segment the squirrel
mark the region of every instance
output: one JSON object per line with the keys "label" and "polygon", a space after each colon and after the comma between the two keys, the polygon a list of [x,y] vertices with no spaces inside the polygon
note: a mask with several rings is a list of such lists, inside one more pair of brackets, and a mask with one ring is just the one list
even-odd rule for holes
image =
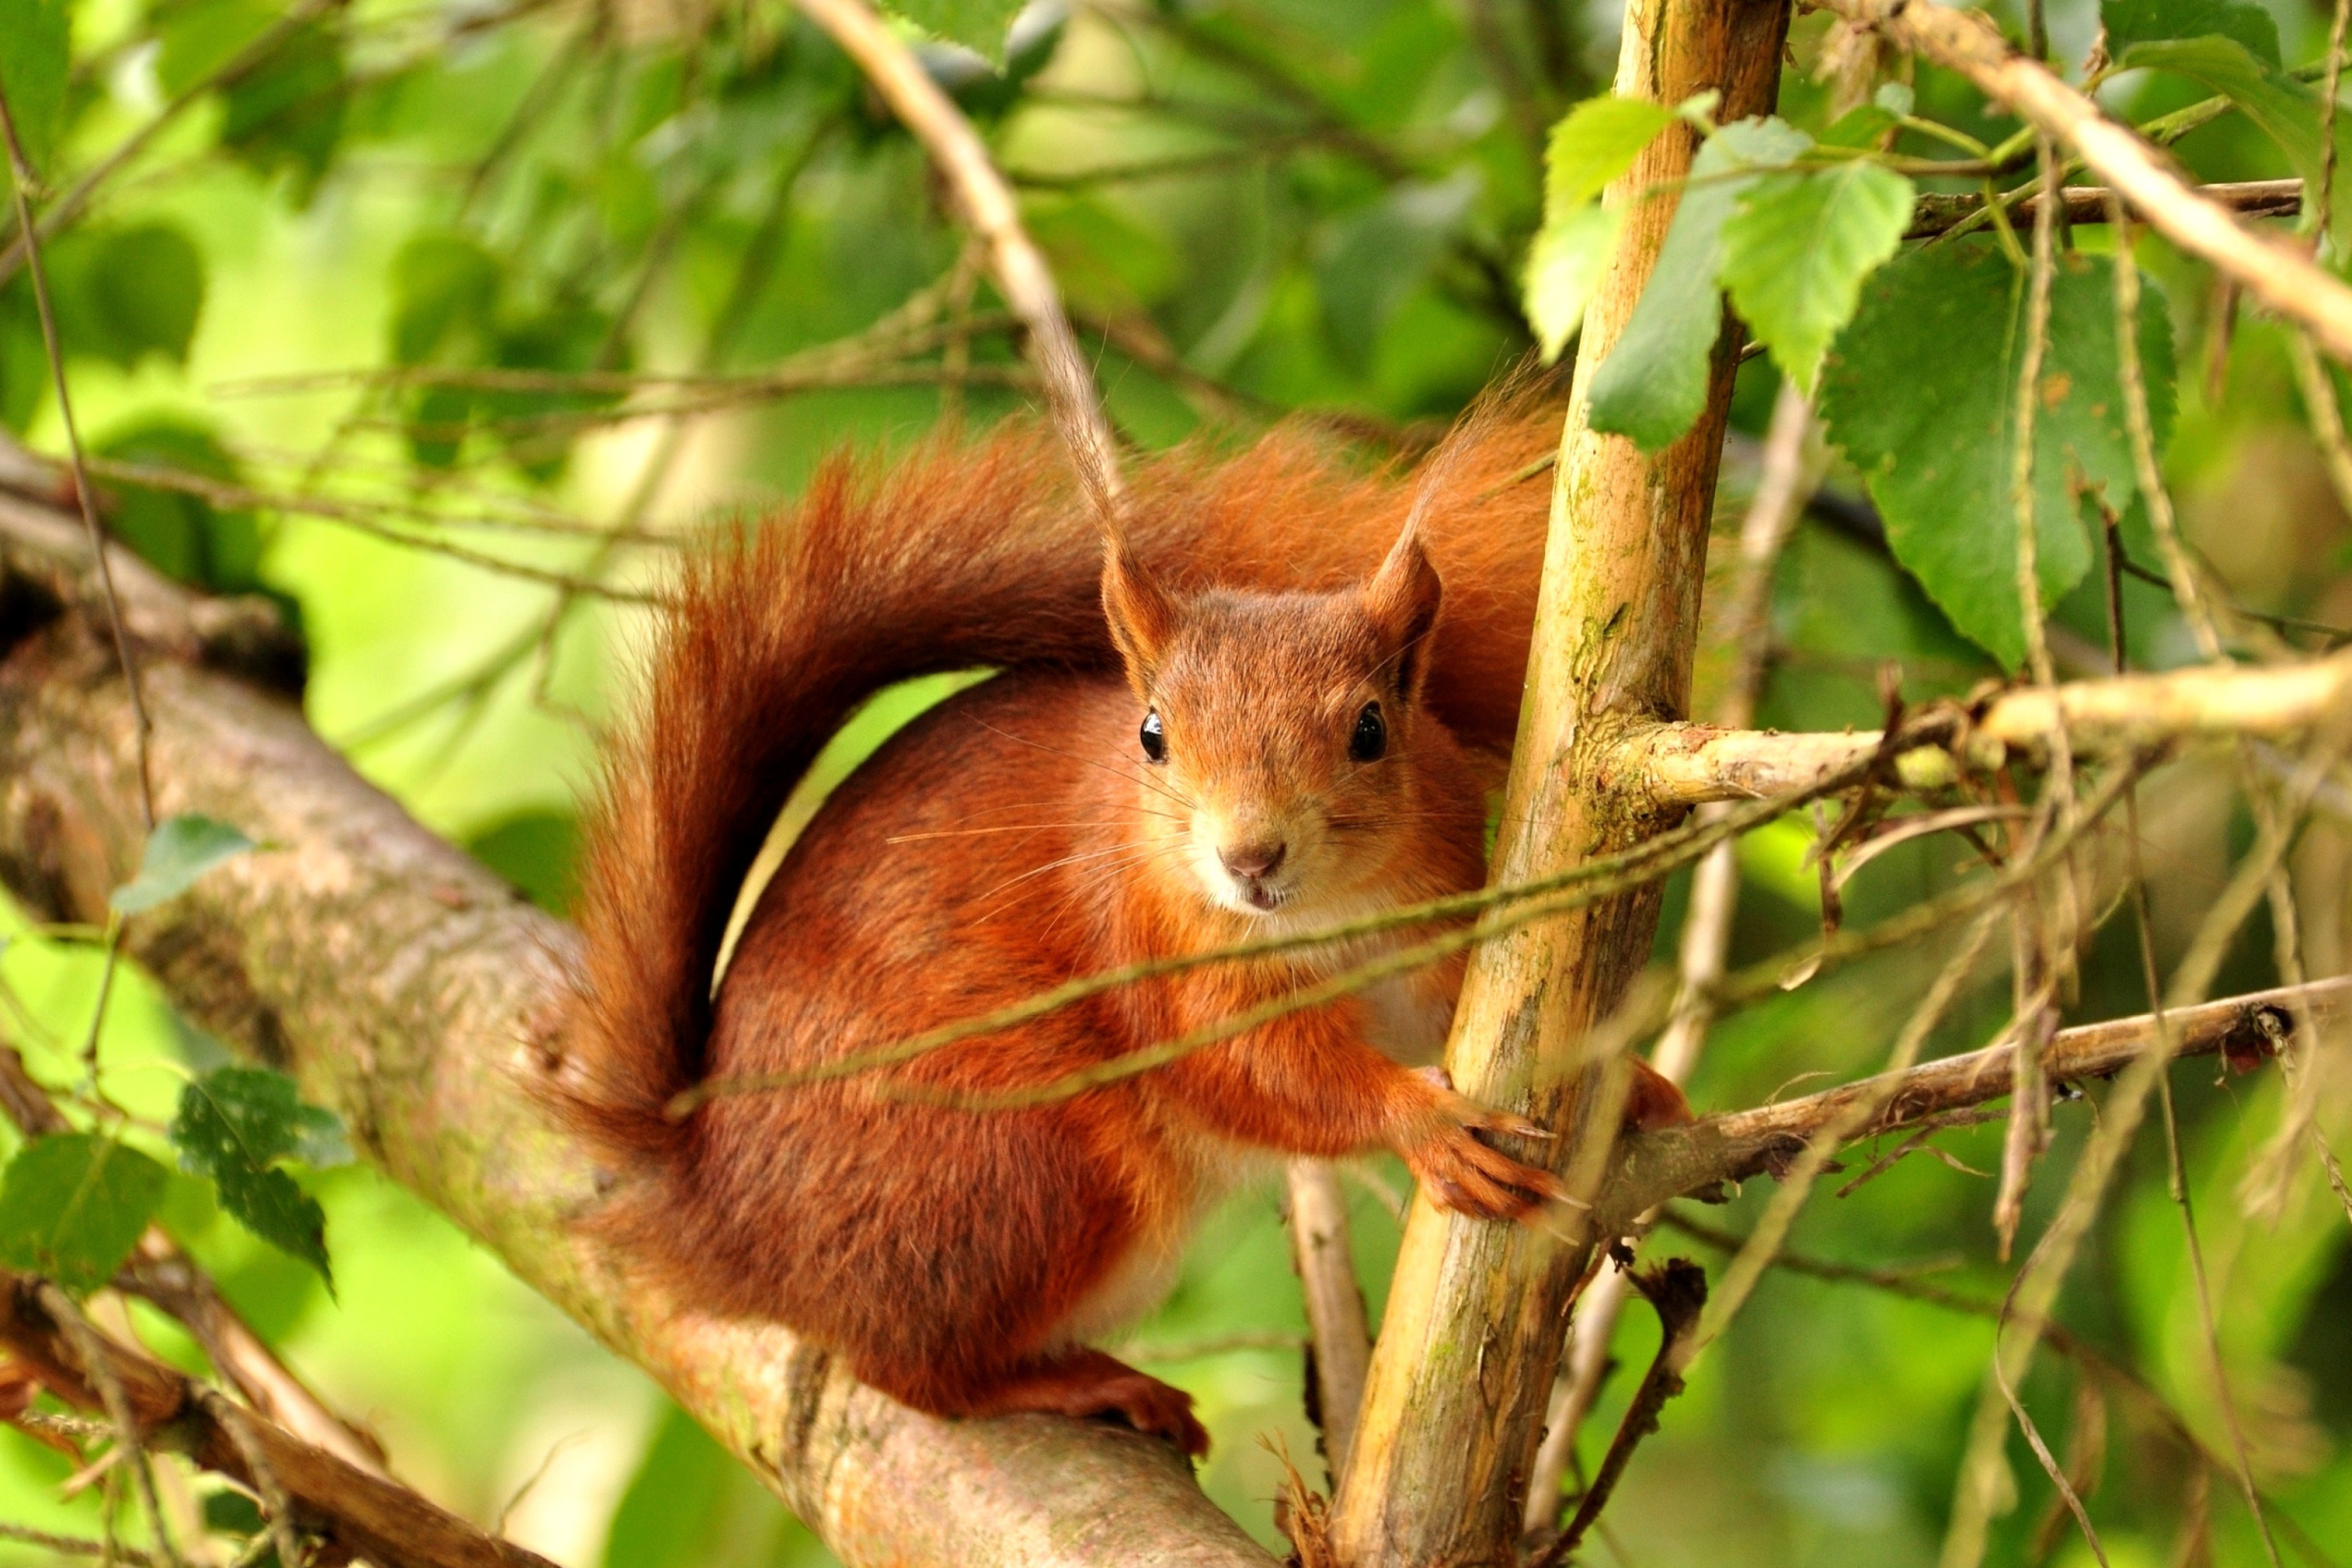
{"label": "squirrel", "polygon": [[[1542,1130],[1457,1095],[1433,1068],[1465,968],[1461,959],[1266,1023],[1135,1076],[1004,1110],[955,1102],[1038,1087],[1289,993],[1419,933],[1395,934],[1167,973],[881,1069],[705,1100],[680,1121],[665,1108],[703,1080],[811,1068],[1018,1002],[1080,974],[1315,928],[1483,885],[1486,802],[1508,759],[1532,626],[1548,513],[1528,484],[1556,437],[1557,417],[1522,412],[1471,421],[1442,454],[1444,482],[1418,504],[1395,475],[1349,473],[1294,432],[1222,460],[1179,451],[1141,466],[1120,542],[1107,550],[1042,431],[1014,426],[962,451],[937,444],[888,467],[835,458],[790,511],[694,554],[667,598],[641,720],[611,745],[582,841],[580,1007],[566,1109],[622,1179],[600,1222],[688,1305],[787,1325],[901,1404],[947,1417],[1039,1411],[1118,1418],[1200,1456],[1208,1444],[1189,1396],[1087,1344],[1152,1307],[1171,1285],[1194,1220],[1265,1156],[1397,1152],[1434,1203],[1469,1215],[1522,1219],[1561,1192],[1554,1175],[1496,1145]],[[909,721],[830,795],[759,897],[715,992],[713,975],[734,901],[779,810],[840,723],[880,688],[921,674],[982,667],[999,671]],[[1689,1116],[1678,1089],[1637,1063],[1628,1121],[1653,1126]]]}

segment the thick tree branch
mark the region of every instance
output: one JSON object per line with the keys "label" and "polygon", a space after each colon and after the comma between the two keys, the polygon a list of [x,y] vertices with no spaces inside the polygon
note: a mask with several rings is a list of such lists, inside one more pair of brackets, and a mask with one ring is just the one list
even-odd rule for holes
{"label": "thick tree branch", "polygon": [[2168,167],[2160,153],[2129,129],[2105,117],[2095,104],[2038,61],[2013,51],[1990,20],[1979,12],[1948,8],[1927,0],[1826,0],[1826,7],[1858,26],[1874,28],[1895,43],[1968,79],[1989,97],[2069,147],[2168,239],[2245,287],[2270,310],[2307,327],[2336,359],[2352,362],[2352,290],[2287,240],[2248,228],[2222,204],[2201,195]]}
{"label": "thick tree branch", "polygon": [[[1602,1233],[1621,1233],[1644,1210],[1662,1201],[1774,1171],[1801,1152],[1812,1136],[1858,1102],[1887,1092],[1885,1079],[1868,1079],[1777,1104],[1702,1119],[1688,1125],[1628,1138],[1600,1205]],[[2324,1028],[2352,1012],[2352,976],[2217,1000],[2177,1013],[2168,1020],[2178,1032],[2177,1056],[2226,1053],[2234,1060],[2253,1061],[2275,1053],[2278,1041],[2294,1031],[2295,1008],[2307,1008],[2315,1026]],[[2003,1099],[2011,1089],[2013,1045],[2004,1044],[1923,1064],[1892,1077],[1895,1086],[1877,1117],[1854,1133],[1856,1141],[1926,1121],[1933,1117]],[[2042,1070],[2051,1082],[2079,1083],[2113,1075],[2127,1065],[2157,1037],[2154,1016],[2142,1015],[2060,1030],[2042,1051]]]}
{"label": "thick tree branch", "polygon": [[[1902,783],[1927,788],[1953,782],[1960,769],[1995,769],[2014,751],[2034,752],[2053,739],[2063,725],[2075,757],[2118,756],[2168,739],[2231,736],[2273,737],[2306,729],[2352,698],[2352,653],[2302,663],[2259,667],[2199,666],[2158,675],[2130,675],[2000,692],[1978,707],[1950,745],[1905,749],[1894,761]],[[1664,805],[1768,797],[1803,791],[1871,756],[1881,746],[1881,732],[1795,733],[1723,729],[1695,723],[1660,723],[1626,735],[1607,764],[1615,781]]]}
{"label": "thick tree branch", "polygon": [[[542,1557],[484,1532],[403,1487],[356,1468],[225,1403],[175,1370],[91,1331],[75,1333],[69,1309],[52,1287],[32,1278],[0,1270],[0,1341],[49,1391],[79,1408],[97,1409],[108,1384],[120,1390],[142,1443],[185,1454],[200,1467],[228,1476],[251,1489],[282,1491],[295,1528],[324,1536],[345,1552],[387,1568],[553,1568]],[[102,1359],[102,1366],[90,1365],[84,1349]]]}
{"label": "thick tree branch", "polygon": [[[258,605],[193,600],[121,552],[117,582],[152,683],[153,773],[160,812],[199,812],[236,825],[266,847],[211,873],[187,895],[128,924],[128,944],[184,1010],[220,1037],[297,1076],[310,1098],[340,1112],[364,1156],[447,1214],[614,1350],[646,1368],[851,1563],[1103,1564],[1150,1561],[1265,1568],[1265,1555],[1202,1496],[1171,1448],[1130,1433],[1040,1415],[956,1423],[919,1415],[854,1383],[824,1352],[775,1328],[713,1319],[648,1290],[591,1231],[606,1175],[560,1130],[542,1090],[562,1055],[572,933],[412,820],[320,742],[292,704],[238,674],[288,675],[288,639]],[[88,554],[58,515],[0,499],[0,879],[41,917],[89,921],[136,865],[143,843],[131,714],[113,660],[85,616],[59,613],[89,599]]]}

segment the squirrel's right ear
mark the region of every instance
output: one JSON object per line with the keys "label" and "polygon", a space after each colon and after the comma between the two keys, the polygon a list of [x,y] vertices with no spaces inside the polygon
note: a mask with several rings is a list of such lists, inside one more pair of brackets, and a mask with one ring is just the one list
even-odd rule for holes
{"label": "squirrel's right ear", "polygon": [[1128,677],[1139,696],[1148,699],[1151,679],[1176,626],[1176,605],[1122,542],[1107,550],[1102,582],[1102,600],[1110,632],[1126,665]]}

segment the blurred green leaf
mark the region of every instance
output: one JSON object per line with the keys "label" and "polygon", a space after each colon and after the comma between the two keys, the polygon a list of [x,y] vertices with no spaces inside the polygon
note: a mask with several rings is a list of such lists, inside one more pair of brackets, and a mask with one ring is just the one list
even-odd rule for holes
{"label": "blurred green leaf", "polygon": [[330,1112],[300,1102],[297,1087],[286,1075],[260,1068],[224,1068],[191,1081],[183,1091],[169,1133],[184,1170],[214,1180],[223,1209],[257,1236],[312,1266],[332,1289],[332,1277],[324,1246],[324,1212],[275,1163],[310,1149],[341,1150],[341,1122]]}
{"label": "blurred green leaf", "polygon": [[[217,509],[203,497],[120,479],[108,480],[110,531],[150,563],[174,578],[223,595],[254,592],[262,586],[258,570],[263,541],[258,521],[248,509]],[[101,455],[121,461],[175,470],[228,483],[243,481],[238,465],[208,427],[167,416],[144,422],[109,435],[96,448]]]}
{"label": "blurred green leaf", "polygon": [[297,205],[305,204],[331,163],[342,133],[350,92],[341,37],[326,21],[315,20],[294,28],[272,48],[267,59],[224,90],[221,142],[244,163],[264,175],[290,171]]}
{"label": "blurred green leaf", "polygon": [[0,1187],[0,1255],[13,1267],[43,1274],[68,1290],[85,1293],[111,1279],[145,1228],[163,1195],[167,1173],[153,1160],[110,1139],[85,1133],[65,1133],[34,1140],[16,1155]]}
{"label": "blurred green leaf", "polygon": [[1530,249],[1524,281],[1523,307],[1536,332],[1545,363],[1557,360],[1570,338],[1580,330],[1586,309],[1610,258],[1622,226],[1622,209],[1604,207],[1595,201],[1577,208],[1566,217],[1548,222],[1537,236]]}
{"label": "blurred green leaf", "polygon": [[393,265],[392,353],[397,363],[412,366],[427,361],[462,332],[488,333],[494,320],[502,286],[500,263],[475,240],[457,235],[425,234],[407,240]]}
{"label": "blurred green leaf", "polygon": [[2282,64],[2277,23],[2266,9],[2247,0],[2105,0],[2100,8],[2101,22],[2105,31],[2110,58],[2120,59],[2135,46],[2152,41],[2192,39],[2213,36],[2235,40],[2258,59],[2274,68]]}
{"label": "blurred green leaf", "polygon": [[681,1568],[706,1559],[715,1520],[736,1462],[689,1415],[666,1402],[664,1412],[614,1514],[605,1541],[602,1568]]}
{"label": "blurred green leaf", "polygon": [[558,914],[567,912],[576,889],[574,861],[577,844],[577,823],[570,814],[535,810],[509,817],[474,836],[467,843],[468,851],[544,909]]}
{"label": "blurred green leaf", "polygon": [[971,49],[994,64],[1004,60],[1007,33],[1026,0],[888,0],[888,8],[933,35]]}
{"label": "blurred green leaf", "polygon": [[1736,308],[1786,374],[1810,394],[1822,355],[1840,329],[1853,316],[1863,279],[1895,254],[1912,212],[1916,190],[1910,179],[1858,158],[1830,169],[1772,175],[1751,184],[1723,227],[1720,277]]}
{"label": "blurred green leaf", "polygon": [[199,815],[179,815],[159,823],[150,835],[136,878],[113,890],[109,902],[118,914],[128,916],[143,912],[184,893],[202,876],[222,863],[253,848],[255,842],[233,826]]}
{"label": "blurred green leaf", "polygon": [[[1860,310],[1830,354],[1821,384],[1821,407],[1831,436],[1861,471],[1885,520],[1889,546],[1959,629],[2013,669],[2024,655],[2011,486],[2018,354],[2021,352],[2027,280],[1999,250],[1969,243],[1924,247],[1883,268],[1865,287]],[[2108,263],[2069,252],[2053,276],[2050,333],[2035,418],[2034,514],[2037,567],[2045,607],[2083,578],[2093,552],[2078,513],[2078,488],[2104,493],[2108,505],[2124,508],[2137,492],[2115,353],[2115,310]],[[2160,447],[2172,417],[2173,354],[2161,295],[2151,286],[2144,298],[2140,345],[2152,420]]]}
{"label": "blurred green leaf", "polygon": [[1466,169],[1444,182],[1400,184],[1376,204],[1339,222],[1318,271],[1324,315],[1333,346],[1345,363],[1359,366],[1369,364],[1377,339],[1406,299],[1424,282],[1469,212],[1480,184],[1475,171]]}
{"label": "blurred green leaf", "polygon": [[61,344],[68,354],[100,358],[127,371],[152,354],[184,364],[203,307],[207,280],[202,254],[183,230],[169,223],[149,222],[124,227],[91,227],[70,231],[47,248],[47,259]]}
{"label": "blurred green leaf", "polygon": [[1699,150],[1647,285],[1623,333],[1592,379],[1590,420],[1593,429],[1628,435],[1645,451],[1657,451],[1688,430],[1706,404],[1710,354],[1723,329],[1718,275],[1723,251],[1722,230],[1746,191],[1763,172],[1786,165],[1812,144],[1811,138],[1776,119],[1753,119],[1725,126]]}
{"label": "blurred green leaf", "polygon": [[64,115],[70,63],[70,10],[68,0],[0,0],[0,87],[26,156],[36,170],[45,169]]}

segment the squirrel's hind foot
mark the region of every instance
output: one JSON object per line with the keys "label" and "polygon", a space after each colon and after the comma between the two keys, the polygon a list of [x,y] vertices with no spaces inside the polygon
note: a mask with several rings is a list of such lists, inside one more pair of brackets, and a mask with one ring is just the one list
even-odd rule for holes
{"label": "squirrel's hind foot", "polygon": [[1141,1433],[1167,1438],[1191,1458],[1205,1457],[1211,1444],[1206,1430],[1192,1413],[1192,1396],[1097,1351],[1076,1350],[1021,1372],[976,1400],[967,1413],[981,1415],[1035,1411],[1084,1418],[1112,1415]]}

